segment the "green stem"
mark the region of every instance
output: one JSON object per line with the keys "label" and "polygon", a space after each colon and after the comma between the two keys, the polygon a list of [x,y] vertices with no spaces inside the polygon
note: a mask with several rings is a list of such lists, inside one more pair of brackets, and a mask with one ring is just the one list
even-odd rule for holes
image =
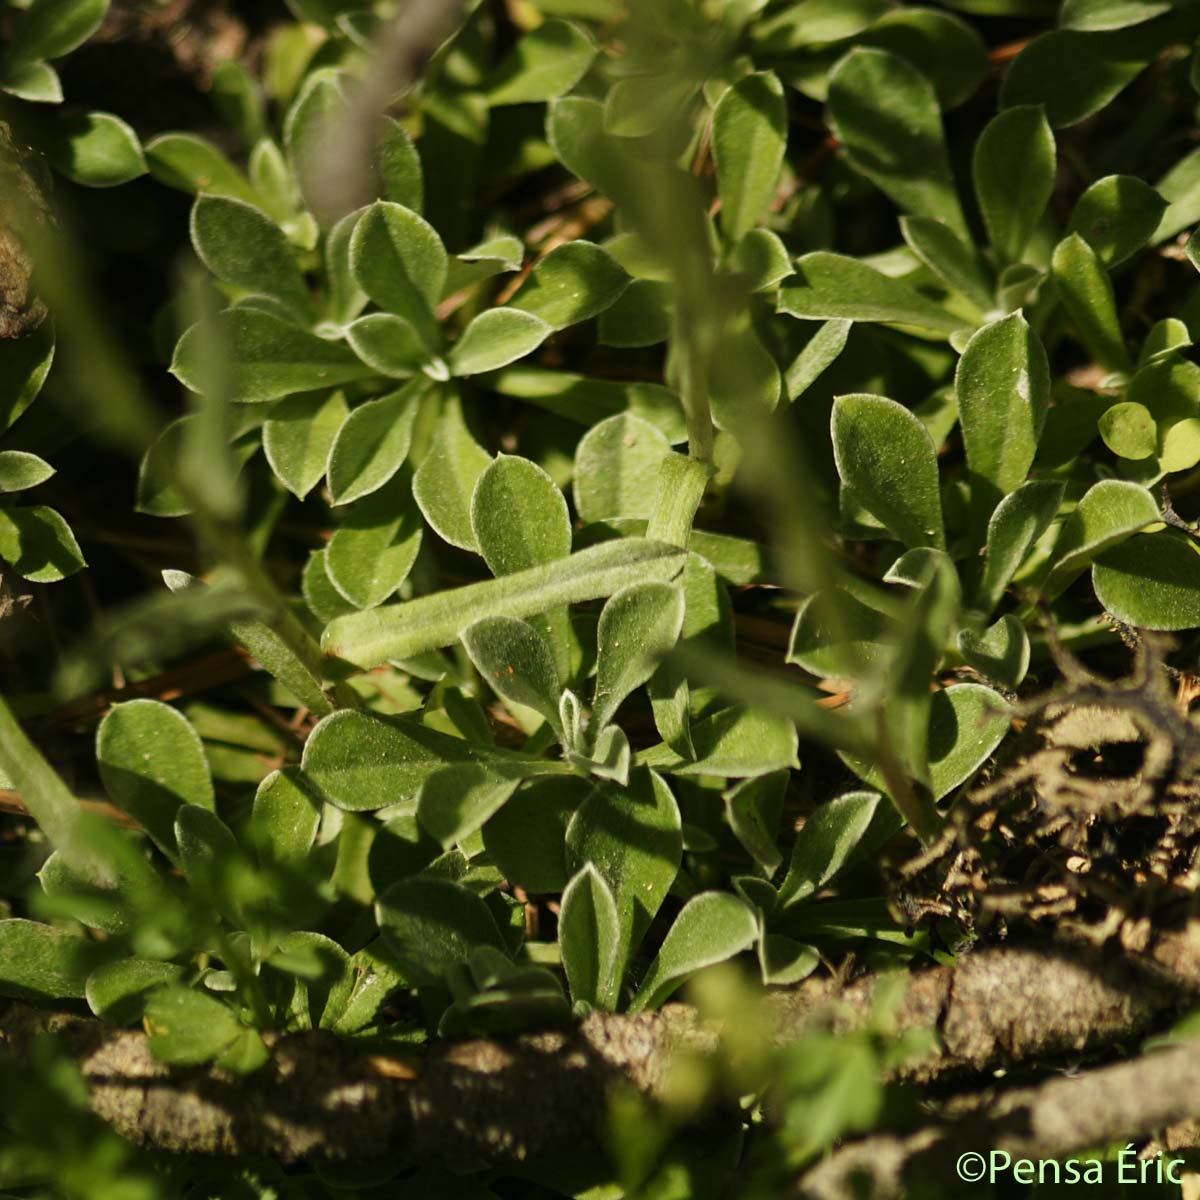
{"label": "green stem", "polygon": [[679,389],[688,435],[689,454],[692,459],[704,464],[712,465],[714,456],[714,431],[708,395],[708,355],[701,329],[704,319],[690,304],[683,303],[679,295],[683,290],[681,285],[676,287],[678,309],[675,321],[675,343],[680,352],[679,373]]}

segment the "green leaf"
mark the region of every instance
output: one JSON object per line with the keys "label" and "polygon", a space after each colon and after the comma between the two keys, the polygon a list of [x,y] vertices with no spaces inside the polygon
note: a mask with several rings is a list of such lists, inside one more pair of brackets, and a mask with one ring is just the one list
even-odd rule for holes
{"label": "green leaf", "polygon": [[1136,483],[1119,480],[1102,480],[1089,489],[1063,524],[1052,549],[1050,574],[1042,586],[1043,595],[1050,599],[1060,593],[1081,570],[1099,555],[1160,518],[1158,506],[1150,492]]}
{"label": "green leaf", "polygon": [[783,768],[798,768],[796,729],[791,720],[763,710],[737,706],[721,710],[692,724],[691,733],[696,759],[691,761],[682,758],[663,744],[649,748],[637,755],[640,764],[680,776],[709,775],[729,778],[758,776]]}
{"label": "green leaf", "polygon": [[488,907],[480,897],[465,887],[447,880],[430,877],[416,877],[395,883],[386,890],[376,903],[376,917],[384,942],[405,978],[418,986],[440,984],[453,968],[466,965],[473,950],[487,945],[505,952],[505,943]]}
{"label": "green leaf", "polygon": [[36,583],[54,582],[70,576],[87,565],[73,533],[58,512],[45,506],[0,509],[0,558],[11,565],[21,577]]}
{"label": "green leaf", "polygon": [[1060,298],[1084,343],[1100,363],[1115,371],[1131,371],[1133,366],[1120,327],[1112,285],[1099,257],[1078,233],[1072,233],[1055,247],[1052,260],[1052,275]]}
{"label": "green leaf", "polygon": [[1171,530],[1135,536],[1097,557],[1092,569],[1092,579],[1097,598],[1107,611],[1119,620],[1138,628],[1150,630],[1177,631],[1200,627],[1200,557],[1193,544]]}
{"label": "green leaf", "polygon": [[753,327],[749,307],[731,315],[715,340],[708,372],[709,396],[713,419],[718,428],[731,431],[743,427],[745,422],[760,420],[776,408],[781,390],[781,382],[778,368],[772,355],[763,345]]}
{"label": "green leaf", "polygon": [[1025,484],[999,502],[989,521],[985,553],[984,571],[979,590],[979,603],[985,612],[991,612],[1000,601],[1004,591],[1031,549],[1050,524],[1057,512],[1065,489],[1059,482],[1035,480]]}
{"label": "green leaf", "polygon": [[1180,0],[1064,0],[1058,19],[1059,28],[1091,32],[1119,29],[1153,19],[1177,6]]}
{"label": "green leaf", "polygon": [[374,810],[415,800],[426,778],[448,765],[474,763],[529,776],[562,772],[563,764],[538,760],[474,744],[427,727],[408,718],[388,718],[343,709],[321,720],[306,742],[301,764],[305,779],[333,804],[350,812]]}
{"label": "green leaf", "polygon": [[1139,354],[1138,367],[1153,365],[1171,358],[1176,351],[1182,351],[1193,344],[1190,332],[1186,324],[1176,318],[1164,318],[1153,325],[1143,341]]}
{"label": "green leaf", "polygon": [[212,779],[201,740],[185,717],[169,705],[150,699],[137,699],[114,705],[97,728],[96,757],[101,778],[111,801],[136,821],[170,859],[176,856],[175,819],[180,805],[189,804],[215,811]]}
{"label": "green leaf", "polygon": [[[325,67],[308,73],[284,120],[284,145],[295,176],[303,194],[306,207],[314,211],[320,208],[318,188],[319,177],[326,164],[331,139],[338,137],[338,122],[347,118],[347,100],[342,87],[342,78],[335,70]],[[297,73],[303,75],[302,67]]]}
{"label": "green leaf", "polygon": [[681,589],[672,583],[646,582],[631,585],[612,595],[601,612],[597,632],[597,672],[593,705],[593,729],[596,734],[611,722],[619,706],[628,695],[647,681],[678,640],[684,620],[684,597]]}
{"label": "green leaf", "polygon": [[886,397],[862,394],[836,397],[831,426],[835,460],[840,477],[869,512],[906,545],[945,547],[935,447],[923,423],[907,409]]}
{"label": "green leaf", "polygon": [[809,976],[821,964],[821,956],[814,947],[797,942],[793,939],[781,934],[766,934],[760,945],[760,963],[762,982],[769,986],[783,986],[794,985]]}
{"label": "green leaf", "polygon": [[376,161],[385,200],[399,204],[415,212],[422,212],[424,197],[424,173],[419,153],[403,124],[391,117],[385,117],[381,134],[376,150]]}
{"label": "green leaf", "polygon": [[0,90],[21,99],[34,103],[59,104],[64,99],[60,77],[53,67],[45,61],[34,60],[26,62],[5,62],[0,65]]}
{"label": "green leaf", "polygon": [[519,39],[513,49],[488,77],[484,85],[484,94],[491,107],[546,101],[570,91],[588,70],[597,54],[595,43],[586,30],[573,22],[549,18]]}
{"label": "green leaf", "polygon": [[875,183],[907,213],[939,219],[961,237],[969,236],[957,195],[945,145],[937,99],[932,83],[908,59],[885,50],[856,47],[840,60],[829,76],[828,108],[833,127],[852,166]]}
{"label": "green leaf", "polygon": [[[491,687],[505,699],[535,710],[543,716],[560,739],[563,733],[559,718],[559,698],[562,688],[552,646],[540,632],[524,621],[512,617],[493,616],[474,623],[463,632],[462,642],[473,664]],[[671,585],[650,585],[664,588]]]}
{"label": "green leaf", "polygon": [[785,394],[790,402],[799,398],[838,357],[844,348],[853,322],[846,319],[827,320],[818,328],[786,370],[784,377]]}
{"label": "green leaf", "polygon": [[381,939],[377,938],[351,957],[349,967],[342,981],[332,989],[322,1017],[323,1026],[343,1035],[353,1034],[371,1025],[387,997],[406,982],[386,951]]}
{"label": "green leaf", "polygon": [[492,308],[473,318],[449,352],[448,360],[451,373],[459,377],[481,374],[507,365],[537,349],[553,331],[553,327],[539,316],[514,308]]}
{"label": "green leaf", "polygon": [[617,906],[609,885],[590,861],[570,881],[563,890],[558,926],[558,945],[572,1000],[608,1011],[615,1009],[620,985],[621,930]]}
{"label": "green leaf", "polygon": [[218,279],[248,292],[268,294],[279,299],[303,318],[311,313],[311,298],[291,246],[281,229],[261,210],[241,200],[224,196],[200,194],[192,210],[190,227],[192,242],[200,258]]}
{"label": "green leaf", "polygon": [[444,767],[427,777],[420,789],[417,800],[417,814],[421,827],[445,848],[463,841],[478,830],[509,800],[521,781],[517,774],[506,775],[477,763],[460,763]]}
{"label": "green leaf", "polygon": [[109,0],[33,0],[22,15],[6,51],[8,60],[19,62],[57,58],[67,54],[87,40],[99,27],[109,7]]}
{"label": "green leaf", "polygon": [[882,322],[911,325],[952,333],[968,328],[968,323],[925,298],[901,281],[894,279],[855,259],[818,250],[796,260],[797,275],[780,289],[779,310],[804,320],[848,319],[853,321]]}
{"label": "green leaf", "polygon": [[220,871],[238,854],[237,843],[232,833],[212,810],[195,805],[182,804],[176,812],[174,830],[179,865],[190,886],[200,895],[211,894],[219,882]]}
{"label": "green leaf", "polygon": [[[928,763],[930,792],[935,800],[941,799],[969,778],[991,755],[1009,731],[1011,715],[1003,698],[990,688],[980,684],[963,683],[933,692],[929,706],[925,758]],[[844,760],[865,783],[886,791],[882,772],[865,762],[843,754]]]}
{"label": "green leaf", "polygon": [[500,235],[487,239],[450,259],[447,278],[443,291],[444,297],[448,297],[476,283],[502,273],[520,270],[524,258],[525,246],[519,239],[511,235]]}
{"label": "green leaf", "polygon": [[784,800],[790,777],[790,771],[782,770],[742,781],[724,795],[726,816],[731,829],[741,845],[767,876],[773,875],[782,860],[776,841],[783,810]]}
{"label": "green leaf", "polygon": [[102,944],[42,923],[21,919],[0,919],[0,995],[23,1000],[48,1000],[84,997],[87,976],[112,952]]}
{"label": "green leaf", "polygon": [[712,112],[712,153],[716,171],[722,228],[729,243],[736,243],[754,226],[773,198],[787,142],[787,108],[782,84],[774,73],[768,71],[745,76],[725,91]]}
{"label": "green leaf", "polygon": [[1152,239],[1167,207],[1166,199],[1139,178],[1125,175],[1110,175],[1092,184],[1080,197],[1073,208],[1067,228],[1067,234],[1079,234],[1091,247],[1105,268],[1110,269],[1129,258]]}
{"label": "green leaf", "polygon": [[1162,447],[1159,459],[1159,467],[1166,472],[1189,470],[1200,461],[1200,418],[1187,418],[1169,425],[1162,434]]}
{"label": "green leaf", "polygon": [[873,820],[881,797],[878,793],[859,791],[848,793],[819,805],[806,819],[795,840],[788,872],[779,892],[779,904],[786,906],[811,897],[834,878],[846,864],[862,840]]}
{"label": "green leaf", "polygon": [[683,907],[665,938],[630,1006],[631,1012],[659,1006],[692,975],[703,968],[728,959],[753,945],[759,936],[758,921],[754,911],[743,901],[730,893],[710,891],[695,896]]}
{"label": "green leaf", "polygon": [[1157,421],[1166,422],[1200,415],[1200,366],[1178,355],[1174,355],[1156,363],[1150,364],[1139,369],[1130,383],[1126,398],[1147,408]]}
{"label": "green leaf", "polygon": [[288,766],[272,772],[261,781],[255,794],[250,821],[251,840],[271,861],[281,864],[298,866],[305,861],[315,841],[321,815],[321,799],[306,784],[306,779],[298,766]]}
{"label": "green leaf", "polygon": [[335,223],[326,237],[323,252],[326,277],[328,282],[328,317],[335,325],[344,326],[355,320],[370,299],[354,277],[351,258],[351,242],[356,225],[364,210],[360,209],[347,214]]}
{"label": "green leaf", "polygon": [[625,162],[605,130],[604,107],[598,100],[580,96],[556,98],[548,107],[546,129],[547,139],[557,158],[566,169],[606,194],[612,195],[622,190],[627,178]]}
{"label": "green leaf", "polygon": [[[731,269],[746,276],[748,285],[753,292],[773,291],[782,280],[791,273],[791,259],[786,247],[778,234],[771,230],[760,228],[755,228],[747,231],[734,245],[729,260]],[[648,285],[654,282],[650,280],[637,281]]]}
{"label": "green leaf", "polygon": [[334,505],[344,505],[376,492],[391,480],[402,465],[410,449],[413,427],[424,384],[418,382],[378,399],[370,401],[354,409],[337,431],[327,456],[328,481]]}
{"label": "green leaf", "polygon": [[1144,405],[1133,402],[1120,402],[1107,409],[1098,422],[1099,432],[1106,445],[1119,457],[1132,460],[1148,459],[1158,451],[1158,427],[1153,415]]}
{"label": "green leaf", "polygon": [[560,489],[543,469],[528,459],[499,453],[478,476],[471,498],[471,524],[476,543],[490,570],[497,576],[510,574],[567,557],[571,548],[571,523],[566,501]]}
{"label": "green leaf", "polygon": [[650,770],[634,770],[627,789],[600,783],[573,815],[566,834],[567,867],[572,876],[590,862],[608,886],[616,905],[620,931],[616,978],[620,982],[633,952],[640,943],[676,877],[682,857],[681,820],[676,802],[665,782]]}
{"label": "green leaf", "polygon": [[207,193],[238,198],[252,205],[261,205],[262,199],[237,167],[212,143],[198,136],[184,133],[167,133],[146,143],[145,152],[148,167],[155,179],[166,185],[192,194]]}
{"label": "green leaf", "polygon": [[982,525],[1000,499],[1022,485],[1035,457],[1050,399],[1050,377],[1046,351],[1019,311],[991,323],[974,334],[963,351],[954,381],[972,492],[972,506]]}
{"label": "green leaf", "polygon": [[974,186],[991,243],[1002,264],[1020,262],[1026,247],[1050,200],[1056,172],[1056,148],[1054,135],[1040,105],[1021,105],[1007,108],[990,121],[975,144],[973,163]]}
{"label": "green leaf", "polygon": [[329,624],[321,642],[327,654],[368,669],[390,658],[405,659],[459,640],[464,629],[486,616],[501,615],[523,618],[560,606],[610,595],[628,584],[649,579],[671,580],[679,573],[687,555],[676,547],[632,537],[604,543],[578,552],[566,559],[498,578],[425,596],[398,605],[338,618]]}
{"label": "green leaf", "polygon": [[0,492],[10,493],[28,489],[36,486],[48,479],[55,473],[54,469],[37,455],[23,451],[0,451]]}
{"label": "green leaf", "polygon": [[463,419],[461,404],[456,394],[446,401],[433,443],[413,478],[413,495],[425,519],[444,541],[465,550],[478,551],[470,516],[472,495],[479,477],[492,460],[490,455],[474,440]]}
{"label": "green leaf", "polygon": [[85,988],[85,997],[92,1012],[110,1025],[134,1025],[142,1020],[149,995],[165,985],[181,983],[185,974],[184,968],[176,964],[140,958],[126,958],[102,964],[87,977]]}
{"label": "green leaf", "polygon": [[[345,328],[345,337],[359,359],[379,373],[392,378],[407,378],[420,372],[431,360],[426,344],[414,326],[406,319],[390,313],[373,313],[357,319]],[[445,364],[435,369],[444,378]]]}
{"label": "green leaf", "polygon": [[326,570],[333,585],[346,599],[361,609],[370,609],[388,599],[406,579],[416,559],[422,540],[422,527],[407,476],[401,474],[354,506],[335,532],[326,549]]}
{"label": "green leaf", "polygon": [[301,592],[308,607],[321,623],[327,623],[337,617],[356,611],[355,606],[349,603],[334,586],[328,575],[325,547],[310,553],[301,578]]}
{"label": "green leaf", "polygon": [[44,321],[36,331],[23,338],[0,340],[0,429],[8,429],[23,414],[39,393],[54,359],[55,343],[52,321]]}
{"label": "green leaf", "polygon": [[531,894],[556,894],[563,891],[568,879],[565,860],[565,833],[572,816],[591,792],[594,785],[581,777],[575,775],[535,779],[527,782],[483,827],[484,848],[507,880]]}
{"label": "green leaf", "polygon": [[[618,300],[630,282],[630,277],[622,266],[604,248],[584,240],[575,240],[555,248],[539,262],[509,302],[511,308],[524,311],[543,320],[552,330],[559,330],[597,316]],[[473,374],[507,364],[514,355],[490,366],[458,373]],[[516,325],[511,336],[515,341],[528,340],[532,335],[518,334]]]}
{"label": "green leaf", "polygon": [[591,426],[611,416],[627,412],[652,424],[673,444],[686,441],[687,434],[681,406],[675,394],[661,384],[638,381],[628,382],[586,378],[577,374],[525,365],[506,368],[480,382],[504,395],[530,402],[580,425]]}
{"label": "green leaf", "polygon": [[928,217],[905,216],[900,218],[901,231],[905,241],[918,258],[952,290],[960,293],[983,313],[994,307],[994,287],[988,275],[988,271],[974,246],[961,238],[942,222]]}
{"label": "green leaf", "polygon": [[869,606],[846,590],[836,587],[815,592],[806,598],[798,610],[792,627],[786,660],[823,679],[852,680],[871,677],[890,657],[894,622],[883,613]]}
{"label": "green leaf", "polygon": [[888,10],[887,0],[801,0],[769,15],[756,17],[746,30],[757,46],[767,53],[784,53],[812,46],[818,46],[851,38],[867,29]]}
{"label": "green leaf", "polygon": [[[293,394],[331,387],[372,376],[373,372],[345,345],[318,337],[267,312],[241,306],[227,311],[220,316],[229,356],[227,375],[233,402],[265,402]],[[191,391],[202,392],[205,375],[205,357],[211,343],[195,325],[178,341],[170,370]]]}
{"label": "green leaf", "polygon": [[611,517],[649,517],[652,510],[656,481],[662,461],[670,451],[670,445],[659,430],[639,417],[626,413],[611,417],[592,427],[580,441],[576,450],[573,487],[576,507],[583,521],[596,521]]}
{"label": "green leaf", "polygon": [[130,181],[146,173],[148,166],[136,134],[128,124],[109,113],[89,112],[69,115],[61,114],[39,126],[38,147],[56,170],[74,182],[91,187],[113,187]]}
{"label": "green leaf", "polygon": [[1056,128],[1076,124],[1102,109],[1136,77],[1160,49],[1157,37],[1146,38],[1124,32],[1100,35],[1069,30],[1054,30],[1033,39],[1007,69],[999,98],[1004,109],[1026,105],[1043,105],[1049,124]]}
{"label": "green leaf", "polygon": [[[565,558],[570,554],[572,537],[571,522],[564,495],[547,473],[527,458],[500,454],[481,472],[471,496],[471,525],[479,550],[494,575],[503,576]],[[569,670],[570,638],[567,609],[563,607],[529,618],[530,624],[546,634],[554,648],[555,659],[560,675],[565,676]]]}
{"label": "green leaf", "polygon": [[448,267],[448,257],[437,233],[429,223],[412,210],[388,201],[377,201],[361,214],[350,240],[351,265],[354,277],[369,297],[383,309],[407,320],[432,347],[437,336],[433,311],[441,296]]}
{"label": "green leaf", "polygon": [[1013,614],[1009,613],[1002,616],[984,631],[965,629],[959,633],[957,641],[959,651],[968,665],[995,682],[1011,690],[1017,688],[1027,674],[1030,658],[1030,643],[1024,624]]}
{"label": "green leaf", "polygon": [[321,479],[325,472],[331,449],[349,411],[343,391],[303,393],[277,400],[263,426],[262,443],[265,456],[274,474],[294,496],[303,499]]}
{"label": "green leaf", "polygon": [[168,986],[157,990],[146,999],[145,1021],[151,1052],[162,1061],[179,1066],[199,1066],[216,1058],[228,1050],[243,1032],[243,1028],[231,1008],[212,996],[183,986]]}
{"label": "green leaf", "polygon": [[975,27],[952,15],[930,6],[888,10],[864,32],[856,44],[882,48],[905,58],[924,74],[934,87],[942,109],[954,108],[972,96],[988,74],[989,66],[986,45]]}

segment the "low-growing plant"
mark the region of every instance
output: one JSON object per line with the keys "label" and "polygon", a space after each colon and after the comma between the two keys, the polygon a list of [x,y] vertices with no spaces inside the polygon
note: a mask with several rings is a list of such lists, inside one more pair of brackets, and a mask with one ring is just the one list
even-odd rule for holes
{"label": "low-growing plant", "polygon": [[[251,1075],[267,1067],[277,1035],[322,1029],[376,1050],[568,1027],[591,1014],[658,1010],[692,978],[715,1017],[759,1011],[743,984],[705,972],[734,959],[763,987],[793,986],[829,965],[949,962],[977,930],[902,917],[877,866],[938,845],[1058,664],[1152,634],[1200,629],[1200,536],[1184,518],[1200,468],[1200,370],[1189,356],[1198,319],[1200,149],[1165,165],[1154,136],[1195,111],[1200,5],[1064,0],[1054,29],[1040,0],[973,0],[933,7],[862,0],[587,2],[472,7],[411,47],[400,6],[351,0],[290,0],[249,57],[213,74],[213,125],[139,138],[120,117],[77,110],[52,64],[97,31],[106,0],[34,0],[7,10],[0,79],[6,214],[0,226],[0,424],[14,427],[45,382],[79,429],[136,457],[137,537],[116,538],[153,587],[106,589],[111,611],[0,702],[0,769],[31,821],[0,925],[0,995],[141,1028],[162,1063]],[[633,1096],[614,1101],[614,1195],[712,1195],[696,1163],[744,1157],[763,1196],[845,1136],[902,1120],[884,1083],[922,1039],[896,1031],[885,996],[856,1032],[810,1031],[783,1059],[735,1038],[661,1109]],[[73,184],[146,188],[168,212],[185,193],[190,250],[130,357],[80,266],[45,166]],[[170,1170],[119,1181],[117,1142],[96,1151],[0,1159],[0,1184],[123,1198],[175,1186]],[[85,567],[79,543],[54,507],[0,507],[0,557],[32,584],[61,579]],[[239,689],[173,688],[164,673],[220,640]],[[40,1049],[39,1105],[67,1097],[73,1139],[93,1137],[71,1069]],[[94,757],[68,789],[44,731],[85,726],[95,714]],[[33,448],[0,451],[0,492],[34,489],[53,473]],[[693,1145],[695,1116],[749,1095],[729,1143]],[[1159,88],[1141,131],[1111,146],[1135,87]],[[280,1195],[299,1175],[239,1167],[244,1194]],[[73,372],[52,365],[55,337],[74,347]],[[147,528],[187,520],[196,540]],[[347,1184],[313,1175],[304,1196]],[[1194,639],[1170,661],[1188,670]]]}

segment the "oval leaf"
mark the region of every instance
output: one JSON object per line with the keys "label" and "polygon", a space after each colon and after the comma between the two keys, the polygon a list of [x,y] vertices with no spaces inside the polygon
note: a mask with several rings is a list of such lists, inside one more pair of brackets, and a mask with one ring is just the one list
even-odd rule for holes
{"label": "oval leaf", "polygon": [[831,426],[835,460],[840,477],[869,512],[907,545],[945,548],[936,453],[931,437],[922,422],[906,408],[885,397],[865,394],[840,396],[835,399]]}
{"label": "oval leaf", "polygon": [[758,919],[753,909],[738,897],[724,892],[706,892],[692,898],[680,912],[662,944],[630,1006],[631,1012],[659,1006],[692,975],[703,968],[728,959],[753,945],[759,934]]}

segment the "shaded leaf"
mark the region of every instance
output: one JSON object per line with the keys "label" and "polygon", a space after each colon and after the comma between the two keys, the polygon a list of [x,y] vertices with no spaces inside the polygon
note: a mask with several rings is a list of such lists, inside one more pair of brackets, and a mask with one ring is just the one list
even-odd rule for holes
{"label": "shaded leaf", "polygon": [[737,242],[753,227],[772,199],[786,148],[787,134],[787,109],[782,85],[774,73],[770,71],[746,75],[725,91],[712,112],[712,151],[721,206],[720,219],[725,236],[731,243]]}
{"label": "shaded leaf", "polygon": [[175,817],[184,803],[215,811],[212,780],[201,740],[185,717],[169,705],[150,699],[137,699],[114,705],[97,728],[96,757],[101,778],[111,801],[135,820],[170,858],[176,857]]}
{"label": "shaded leaf", "polygon": [[1092,578],[1097,597],[1106,610],[1119,620],[1140,629],[1174,631],[1200,627],[1200,557],[1191,543],[1169,530],[1134,537],[1100,555],[1092,566]]}
{"label": "shaded leaf", "polygon": [[696,971],[732,957],[754,944],[758,936],[758,922],[754,912],[744,901],[726,892],[705,892],[689,900],[666,935],[660,948],[630,1006],[631,1012],[659,1006]]}
{"label": "shaded leaf", "polygon": [[331,449],[349,411],[344,394],[336,390],[327,392],[301,393],[276,402],[263,426],[262,439],[264,453],[275,475],[293,495],[303,499],[323,477]]}
{"label": "shaded leaf", "polygon": [[[231,399],[238,402],[262,402],[367,378],[374,372],[344,344],[323,339],[258,308],[238,307],[221,314],[220,322],[229,356],[227,380]],[[178,340],[170,370],[189,390],[201,392],[206,375],[205,361],[211,343],[195,325]]]}
{"label": "shaded leaf", "polygon": [[384,892],[376,903],[376,916],[384,942],[405,978],[417,985],[441,984],[449,970],[467,963],[473,950],[484,945],[505,951],[504,940],[486,904],[468,888],[447,880],[430,877],[418,877],[395,883]]}
{"label": "shaded leaf", "polygon": [[346,599],[361,609],[369,609],[389,598],[408,576],[421,545],[422,528],[407,476],[396,476],[387,484],[358,503],[338,527],[326,548],[326,570],[333,585]]}
{"label": "shaded leaf", "polygon": [[433,443],[413,478],[413,496],[427,522],[444,541],[465,550],[479,551],[471,523],[471,498],[478,479],[491,460],[491,456],[474,440],[463,419],[461,404],[456,394],[445,403]]}
{"label": "shaded leaf", "polygon": [[780,289],[779,311],[807,320],[848,319],[854,321],[883,322],[914,325],[952,334],[968,327],[967,322],[928,300],[904,283],[890,277],[855,259],[818,250],[796,260],[797,275]]}
{"label": "shaded leaf", "polygon": [[[907,213],[939,219],[960,236],[968,235],[948,159],[936,95],[930,82],[908,59],[885,50],[861,47],[851,50],[832,71],[829,78],[828,107],[834,130],[853,166],[883,190]],[[887,97],[886,105],[879,103],[879,97]]]}
{"label": "shaded leaf", "polygon": [[610,1011],[615,1008],[620,981],[621,932],[617,906],[608,884],[589,861],[576,873],[563,890],[558,928],[560,954],[572,1000]]}
{"label": "shaded leaf", "polygon": [[838,396],[834,404],[831,426],[835,460],[840,477],[872,515],[909,546],[929,545],[939,548],[945,546],[935,447],[923,423],[907,409],[886,397],[870,395]]}
{"label": "shaded leaf", "polygon": [[990,121],[975,144],[973,159],[973,178],[976,193],[993,248],[1003,263],[1019,262],[1052,194],[1056,170],[1056,149],[1054,137],[1043,110],[1038,104],[1028,104],[1008,107]]}

